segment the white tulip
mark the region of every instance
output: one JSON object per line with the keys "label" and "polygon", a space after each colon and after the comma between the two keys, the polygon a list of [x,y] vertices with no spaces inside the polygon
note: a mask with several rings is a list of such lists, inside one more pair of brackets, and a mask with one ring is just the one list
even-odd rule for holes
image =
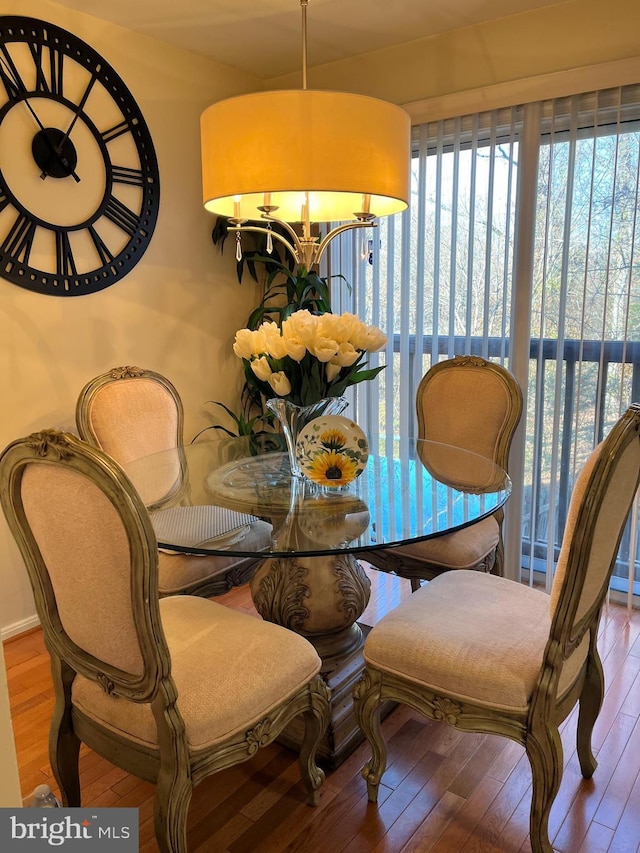
{"label": "white tulip", "polygon": [[377,327],[372,325],[367,327],[366,336],[365,335],[366,343],[365,349],[371,352],[377,351],[383,348],[387,342],[387,336]]}
{"label": "white tulip", "polygon": [[340,322],[340,315],[335,315],[330,313],[326,313],[319,316],[317,322],[316,337],[327,338],[338,340],[342,340],[342,330]]}
{"label": "white tulip", "polygon": [[386,335],[377,327],[372,325],[368,326],[362,322],[361,327],[357,330],[352,339],[354,345],[357,349],[374,352],[384,347],[387,341]]}
{"label": "white tulip", "polygon": [[285,354],[295,361],[298,362],[302,361],[307,351],[307,347],[304,341],[299,337],[290,332],[283,335],[283,341],[285,352]]}
{"label": "white tulip", "polygon": [[335,356],[338,351],[339,345],[335,340],[318,336],[310,345],[309,348],[310,352],[321,362],[328,362]]}
{"label": "white tulip", "polygon": [[334,361],[331,361],[326,364],[325,372],[327,381],[332,382],[336,378],[339,373],[341,369],[340,365]]}
{"label": "white tulip", "polygon": [[367,330],[367,325],[362,321],[356,318],[358,321],[353,323],[350,341],[356,349],[363,350],[365,349],[365,341]]}
{"label": "white tulip", "polygon": [[269,381],[272,374],[272,369],[266,357],[262,356],[250,362],[251,369],[257,378],[262,381]]}
{"label": "white tulip", "polygon": [[233,346],[233,350],[237,357],[249,360],[254,354],[253,345],[254,341],[253,332],[248,329],[241,329],[236,334]]}
{"label": "white tulip", "polygon": [[307,347],[310,341],[315,337],[318,321],[318,317],[311,314],[307,309],[294,312],[282,323],[282,333],[285,338],[292,337],[303,341]]}
{"label": "white tulip", "polygon": [[252,345],[254,355],[259,355],[265,353],[267,349],[265,332],[262,326],[252,331],[253,341]]}
{"label": "white tulip", "polygon": [[284,372],[280,371],[271,374],[268,380],[269,384],[276,394],[281,397],[287,396],[292,390],[289,380]]}
{"label": "white tulip", "polygon": [[362,324],[358,317],[353,314],[346,312],[341,315],[336,315],[337,323],[337,327],[334,335],[337,340],[343,342],[351,342],[353,336],[361,325]]}
{"label": "white tulip", "polygon": [[266,350],[271,357],[278,359],[282,359],[288,354],[285,341],[277,324],[272,322],[267,322],[260,327],[263,331],[265,338],[266,346]]}
{"label": "white tulip", "polygon": [[354,346],[348,341],[340,344],[338,350],[333,359],[333,361],[341,367],[348,367],[353,365],[361,355],[361,352],[354,348]]}

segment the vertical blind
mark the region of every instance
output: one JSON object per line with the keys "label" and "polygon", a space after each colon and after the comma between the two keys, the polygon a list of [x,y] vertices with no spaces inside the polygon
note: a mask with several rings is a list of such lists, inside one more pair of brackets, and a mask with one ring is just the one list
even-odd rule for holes
{"label": "vertical blind", "polygon": [[[640,158],[640,107],[637,86],[552,101],[543,106],[537,175],[536,226],[531,307],[531,352],[527,417],[527,459],[531,488],[524,509],[524,529],[528,534],[527,567],[544,570],[549,584],[563,534],[573,480],[593,447],[601,440],[632,400],[640,400],[640,278],[637,214]],[[612,582],[615,589],[632,591],[635,572],[630,543],[638,522],[627,528]]]}
{"label": "vertical blind", "polygon": [[[516,487],[507,509],[511,574],[551,581],[562,537],[573,480],[586,457],[632,400],[640,401],[640,223],[637,216],[640,180],[640,86],[631,86],[420,125],[414,129],[410,210],[381,222],[368,239],[356,234],[342,239],[331,261],[352,285],[334,293],[335,310],[350,310],[387,331],[389,342],[379,361],[387,367],[374,382],[355,387],[352,402],[357,420],[367,428],[371,440],[397,454],[401,436],[416,434],[415,391],[422,375],[434,362],[461,354],[478,354],[511,368],[523,386],[526,401],[520,440],[515,442],[509,469]],[[637,505],[622,544],[612,586],[630,595],[639,592]]]}

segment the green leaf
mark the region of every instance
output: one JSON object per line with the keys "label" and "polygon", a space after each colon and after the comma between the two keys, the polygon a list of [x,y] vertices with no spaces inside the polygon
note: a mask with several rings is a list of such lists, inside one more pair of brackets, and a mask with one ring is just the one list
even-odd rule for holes
{"label": "green leaf", "polygon": [[225,410],[230,417],[237,422],[238,418],[232,410],[227,406],[221,402],[217,401],[207,401],[207,404],[212,404],[220,407]]}
{"label": "green leaf", "polygon": [[377,376],[384,368],[385,370],[386,365],[381,365],[381,366],[367,370],[356,372],[351,378],[351,384],[356,384],[366,380],[370,380]]}
{"label": "green leaf", "polygon": [[217,216],[211,234],[211,239],[215,246],[219,242],[221,254],[223,251],[224,243],[228,236],[228,218],[223,216]]}
{"label": "green leaf", "polygon": [[250,274],[254,281],[258,282],[258,274],[255,265],[255,259],[249,256],[245,258],[244,252],[243,254],[243,261],[247,260],[246,261],[247,268]]}
{"label": "green leaf", "polygon": [[210,430],[221,430],[226,434],[231,437],[237,437],[238,434],[220,425],[215,424],[206,427],[201,430],[191,439],[191,443],[194,443],[199,436],[206,432]]}
{"label": "green leaf", "polygon": [[280,318],[281,324],[297,310],[293,304],[289,303],[283,307],[280,312]]}

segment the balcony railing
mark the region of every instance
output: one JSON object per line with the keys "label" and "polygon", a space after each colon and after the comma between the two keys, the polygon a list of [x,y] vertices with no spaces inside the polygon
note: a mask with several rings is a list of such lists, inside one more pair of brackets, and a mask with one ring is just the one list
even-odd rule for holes
{"label": "balcony railing", "polygon": [[[640,341],[565,340],[562,344],[554,339],[531,339],[529,354],[538,389],[545,389],[545,377],[553,362],[554,378],[558,358],[562,361],[563,408],[560,414],[561,436],[555,504],[554,549],[556,559],[564,530],[571,491],[571,456],[575,418],[577,370],[579,364],[595,366],[595,375],[589,379],[595,387],[595,398],[592,402],[595,415],[594,434],[596,443],[603,439],[606,426],[607,399],[619,400],[621,378],[611,376],[610,365],[628,365],[631,370],[631,378],[626,377],[625,386],[630,392],[621,409],[633,401],[640,401]],[[525,485],[525,516],[522,545],[523,566],[528,569],[533,555],[534,568],[545,570],[548,549],[547,534],[549,527],[548,484],[543,482],[541,444],[527,437],[531,443],[533,459],[530,482]],[[497,337],[457,336],[452,340],[447,336],[438,336],[437,351],[440,356],[455,353],[477,355],[490,358],[509,358],[509,341]],[[402,350],[409,353],[409,375],[415,375],[415,359],[433,353],[434,339],[429,335],[423,336],[421,342],[413,335],[403,341]],[[628,523],[621,545],[616,574],[626,577],[628,571],[630,528]],[[542,435],[545,406],[538,400],[535,428],[536,434]],[[400,334],[393,335],[394,354],[401,351]],[[636,581],[640,583],[640,563],[636,554]],[[415,419],[411,411],[409,419],[410,431],[415,429]],[[535,536],[532,550],[531,533]],[[422,374],[422,367],[418,367],[418,375]]]}

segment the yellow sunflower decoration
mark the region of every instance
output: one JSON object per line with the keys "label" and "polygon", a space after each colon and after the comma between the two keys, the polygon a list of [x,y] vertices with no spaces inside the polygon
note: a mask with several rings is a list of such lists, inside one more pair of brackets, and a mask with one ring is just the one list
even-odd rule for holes
{"label": "yellow sunflower decoration", "polygon": [[339,451],[344,447],[347,441],[347,437],[338,429],[330,429],[322,432],[319,438],[320,442],[325,449],[329,451]]}
{"label": "yellow sunflower decoration", "polygon": [[333,450],[319,453],[315,456],[308,472],[309,478],[320,485],[336,487],[346,485],[353,481],[356,477],[358,468],[357,463],[352,459]]}

